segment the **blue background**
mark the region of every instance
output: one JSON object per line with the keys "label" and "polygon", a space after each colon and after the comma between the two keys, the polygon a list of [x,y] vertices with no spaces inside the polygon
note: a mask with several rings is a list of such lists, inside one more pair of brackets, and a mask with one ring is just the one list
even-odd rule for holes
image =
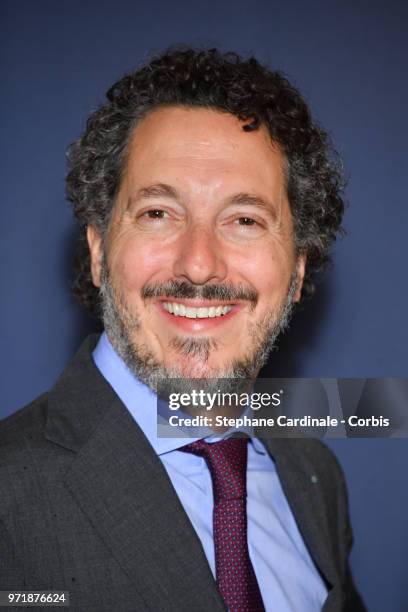
{"label": "blue background", "polygon": [[[299,313],[267,371],[268,375],[332,377],[405,377],[408,339],[406,320],[407,287],[405,237],[408,226],[406,195],[407,157],[406,77],[408,5],[403,2],[331,2],[212,0],[206,2],[122,1],[1,1],[1,161],[1,317],[1,418],[12,412],[49,387],[93,325],[68,293],[75,228],[68,205],[64,201],[65,147],[80,134],[88,113],[98,105],[109,85],[150,54],[178,41],[253,54],[273,67],[283,69],[306,96],[317,118],[329,129],[343,157],[349,178],[348,197],[350,205],[344,220],[349,235],[336,246],[335,265],[321,285],[313,302]],[[408,565],[408,491],[406,474],[408,440],[388,440],[336,440],[330,442],[344,468],[349,486],[351,511],[356,541],[351,560],[356,580],[371,612],[408,611],[407,569]]]}

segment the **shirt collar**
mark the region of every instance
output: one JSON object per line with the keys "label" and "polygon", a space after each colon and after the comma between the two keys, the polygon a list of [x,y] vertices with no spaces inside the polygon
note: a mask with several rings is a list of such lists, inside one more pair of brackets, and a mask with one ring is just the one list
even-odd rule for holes
{"label": "shirt collar", "polygon": [[[116,352],[109,340],[107,334],[103,332],[93,352],[93,357],[95,364],[101,373],[114,390],[143,432],[158,456],[159,455],[175,450],[198,439],[190,437],[186,438],[175,437],[171,438],[157,436],[157,396],[155,392],[142,382],[131,372],[122,359]],[[228,436],[231,432],[227,431],[222,434],[213,434],[205,438],[207,442],[214,442]],[[255,438],[251,438],[255,452],[264,454],[265,450],[261,442]]]}

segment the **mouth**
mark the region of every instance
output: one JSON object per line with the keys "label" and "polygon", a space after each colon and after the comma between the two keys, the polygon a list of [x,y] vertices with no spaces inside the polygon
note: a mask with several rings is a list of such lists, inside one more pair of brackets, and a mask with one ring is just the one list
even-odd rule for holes
{"label": "mouth", "polygon": [[221,324],[225,323],[238,313],[243,307],[243,303],[223,303],[219,302],[187,299],[185,300],[171,300],[167,299],[158,301],[157,304],[161,313],[176,326],[186,331],[207,331]]}
{"label": "mouth", "polygon": [[221,305],[206,307],[195,307],[176,302],[163,302],[163,309],[177,317],[184,317],[192,319],[198,318],[200,319],[215,318],[224,316],[232,310],[234,305]]}

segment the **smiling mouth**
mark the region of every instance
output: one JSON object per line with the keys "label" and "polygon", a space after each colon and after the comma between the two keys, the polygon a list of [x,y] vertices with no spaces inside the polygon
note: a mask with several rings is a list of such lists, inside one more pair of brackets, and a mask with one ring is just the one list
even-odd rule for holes
{"label": "smiling mouth", "polygon": [[223,317],[231,311],[234,305],[223,305],[207,307],[197,307],[185,306],[184,304],[173,302],[163,302],[163,308],[171,314],[177,317],[183,317],[193,319],[197,318],[202,319]]}

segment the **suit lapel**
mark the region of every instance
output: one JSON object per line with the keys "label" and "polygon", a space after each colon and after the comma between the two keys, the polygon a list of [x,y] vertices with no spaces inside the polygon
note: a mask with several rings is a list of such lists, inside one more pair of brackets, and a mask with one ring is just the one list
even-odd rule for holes
{"label": "suit lapel", "polygon": [[129,413],[97,370],[89,356],[96,339],[81,350],[50,395],[50,411],[46,431],[47,438],[76,452],[71,467],[65,475],[64,482],[80,507],[143,598],[150,609],[166,609],[171,601],[173,608],[226,611],[199,540],[176,494],[165,469],[148,441]]}
{"label": "suit lapel", "polygon": [[262,439],[262,441],[275,462],[282,486],[300,531],[313,560],[324,578],[329,585],[329,589],[337,584],[340,578],[335,562],[336,557],[332,548],[332,540],[327,522],[327,510],[319,491],[319,486],[310,481],[314,469],[307,465],[304,460],[297,457],[296,445],[300,440],[282,439]]}

